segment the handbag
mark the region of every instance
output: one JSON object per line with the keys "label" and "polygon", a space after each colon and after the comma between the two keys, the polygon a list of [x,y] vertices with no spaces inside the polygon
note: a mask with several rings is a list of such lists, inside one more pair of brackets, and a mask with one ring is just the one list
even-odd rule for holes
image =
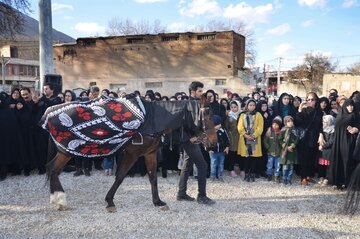
{"label": "handbag", "polygon": [[299,128],[296,128],[296,133],[299,140],[302,140],[305,136],[308,129],[309,128],[305,128],[305,129],[301,127],[297,127]]}
{"label": "handbag", "polygon": [[188,159],[189,159],[189,157],[187,153],[186,153],[184,149],[183,152],[180,153],[180,155],[177,167],[178,167],[179,170],[182,170],[183,169],[184,161]]}
{"label": "handbag", "polygon": [[305,138],[307,132],[314,120],[317,114],[317,111],[315,111],[314,115],[311,121],[307,127],[305,128],[301,127],[297,127],[295,128],[296,134],[299,140],[300,141]]}

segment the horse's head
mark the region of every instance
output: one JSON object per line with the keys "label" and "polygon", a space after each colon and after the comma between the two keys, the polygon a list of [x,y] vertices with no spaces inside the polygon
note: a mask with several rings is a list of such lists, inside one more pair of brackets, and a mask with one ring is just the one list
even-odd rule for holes
{"label": "horse's head", "polygon": [[209,102],[206,97],[207,96],[203,95],[200,100],[200,126],[202,130],[202,134],[198,137],[200,142],[203,143],[204,147],[208,147],[215,146],[217,142],[217,136],[215,128],[214,129],[213,115]]}

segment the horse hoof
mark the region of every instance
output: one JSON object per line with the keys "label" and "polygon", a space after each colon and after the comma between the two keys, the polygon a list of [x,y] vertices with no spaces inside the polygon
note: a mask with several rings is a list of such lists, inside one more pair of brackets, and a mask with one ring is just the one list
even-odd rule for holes
{"label": "horse hoof", "polygon": [[107,212],[112,213],[118,212],[117,211],[117,210],[115,206],[109,206],[111,207],[106,207]]}
{"label": "horse hoof", "polygon": [[163,205],[165,206],[161,206],[158,208],[162,211],[166,211],[170,210],[169,206],[167,205]]}
{"label": "horse hoof", "polygon": [[166,206],[167,204],[166,203],[162,201],[159,201],[153,204],[157,207]]}
{"label": "horse hoof", "polygon": [[58,211],[63,211],[67,210],[67,206],[65,205],[57,205],[56,208]]}

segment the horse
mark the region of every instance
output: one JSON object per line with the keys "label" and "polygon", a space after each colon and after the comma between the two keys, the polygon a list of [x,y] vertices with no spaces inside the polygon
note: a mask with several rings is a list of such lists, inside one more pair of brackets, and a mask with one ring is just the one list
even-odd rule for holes
{"label": "horse", "polygon": [[[106,195],[105,200],[107,204],[106,209],[109,212],[117,212],[113,199],[115,194],[128,172],[140,156],[144,156],[146,168],[151,186],[152,198],[153,205],[167,211],[168,208],[166,203],[160,199],[158,191],[157,178],[157,152],[161,146],[160,137],[162,132],[166,132],[183,127],[193,128],[198,129],[198,141],[208,147],[217,143],[217,138],[212,119],[212,112],[208,102],[204,95],[200,100],[174,101],[157,101],[148,103],[144,102],[140,102],[140,108],[147,113],[142,125],[136,134],[130,134],[133,140],[136,138],[142,142],[133,144],[129,141],[114,151],[107,149],[109,154],[123,149],[123,158],[117,166],[115,177],[115,181]],[[57,152],[54,158],[47,164],[47,176],[50,182],[50,204],[54,204],[57,210],[65,210],[67,206],[66,194],[59,180],[59,175],[64,167],[72,156],[80,156],[71,150],[66,151],[57,145]],[[42,121],[53,112],[64,106],[57,106],[56,109],[51,109],[45,113]],[[51,129],[47,128],[54,142],[59,143],[56,137],[51,133]],[[65,120],[67,123],[70,119]],[[45,128],[46,123],[42,126]]]}

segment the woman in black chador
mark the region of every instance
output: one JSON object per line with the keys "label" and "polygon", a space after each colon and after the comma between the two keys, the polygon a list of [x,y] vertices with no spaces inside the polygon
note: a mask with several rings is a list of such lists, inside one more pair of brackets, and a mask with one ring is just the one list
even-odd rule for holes
{"label": "woman in black chador", "polygon": [[20,168],[23,164],[22,160],[24,156],[23,151],[18,149],[22,144],[21,140],[21,136],[19,128],[15,114],[12,109],[10,109],[8,104],[6,103],[6,99],[5,95],[1,93],[0,96],[0,130],[1,134],[0,141],[0,150],[1,154],[0,159],[0,181],[4,180],[7,175],[9,167],[15,165]]}
{"label": "woman in black chador", "polygon": [[355,160],[353,157],[356,139],[359,127],[356,114],[353,100],[347,99],[344,103],[337,117],[335,127],[335,137],[333,145],[330,156],[330,160],[331,162],[329,174],[328,176],[329,184],[336,186],[339,188],[344,188],[348,186],[350,179],[350,177],[355,168]]}
{"label": "woman in black chador", "polygon": [[299,140],[297,147],[298,162],[300,167],[301,185],[307,186],[310,182],[314,182],[312,178],[315,174],[315,168],[318,152],[318,142],[323,143],[322,133],[323,129],[322,120],[323,114],[319,106],[319,99],[316,93],[312,92],[308,92],[306,97],[306,101],[301,104],[299,108],[299,112],[295,115],[295,123],[296,127],[301,127],[306,131],[303,139]]}

